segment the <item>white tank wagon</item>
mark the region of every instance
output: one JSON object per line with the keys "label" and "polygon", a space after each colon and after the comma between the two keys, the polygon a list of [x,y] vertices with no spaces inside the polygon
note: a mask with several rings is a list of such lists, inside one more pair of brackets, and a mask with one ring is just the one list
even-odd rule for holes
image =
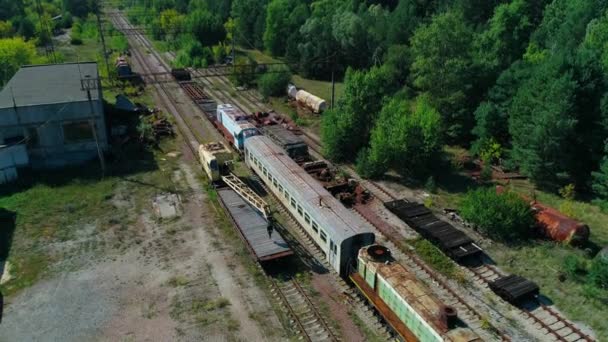
{"label": "white tank wagon", "polygon": [[308,92],[303,90],[299,90],[293,85],[288,85],[288,95],[292,98],[294,98],[297,102],[313,111],[315,113],[319,114],[327,109],[327,104],[325,100]]}
{"label": "white tank wagon", "polygon": [[311,238],[323,251],[329,264],[343,277],[347,276],[349,268],[356,260],[360,248],[374,243],[375,237],[371,226],[355,215],[346,208],[336,199],[316,180],[297,164],[278,146],[269,138],[265,136],[255,136],[245,140],[245,158],[247,165],[259,175],[273,193],[290,212]]}

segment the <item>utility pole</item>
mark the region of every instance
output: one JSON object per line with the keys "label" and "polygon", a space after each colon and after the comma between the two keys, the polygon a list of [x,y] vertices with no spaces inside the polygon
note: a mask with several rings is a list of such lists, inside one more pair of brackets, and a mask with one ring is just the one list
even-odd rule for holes
{"label": "utility pole", "polygon": [[48,35],[49,42],[47,44],[45,41],[45,50],[47,57],[53,61],[53,63],[58,63],[54,51],[54,45],[52,37],[52,33],[49,26],[48,21],[44,17],[44,12],[40,0],[36,0],[36,9],[38,13],[40,22],[40,27],[45,30]]}
{"label": "utility pole", "polygon": [[236,75],[236,68],[235,49],[235,26],[233,23],[232,28],[232,35],[231,39],[232,51],[232,59],[233,71],[233,75]]}
{"label": "utility pole", "polygon": [[335,67],[334,58],[332,58],[331,73],[332,90],[331,93],[331,109],[334,109],[335,91],[335,77],[334,79]]}
{"label": "utility pole", "polygon": [[108,60],[108,56],[106,46],[105,39],[100,16],[100,11],[101,11],[100,7],[97,7],[96,12],[95,10],[97,21],[98,30],[99,32],[102,45],[104,60],[105,62],[108,79],[111,79],[110,68]]}
{"label": "utility pole", "polygon": [[94,108],[91,95],[91,79],[87,79],[90,75],[86,75],[83,84],[87,92],[87,96],[90,108],[91,116],[90,125],[91,123],[92,131],[96,145],[99,159],[102,172],[102,179],[105,175],[106,168],[105,165],[105,161],[103,153],[100,146],[98,137],[97,132],[97,128]]}

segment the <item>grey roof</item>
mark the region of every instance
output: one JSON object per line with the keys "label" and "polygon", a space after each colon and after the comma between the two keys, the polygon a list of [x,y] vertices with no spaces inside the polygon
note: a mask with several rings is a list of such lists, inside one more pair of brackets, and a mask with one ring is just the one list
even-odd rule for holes
{"label": "grey roof", "polygon": [[339,244],[344,240],[359,234],[373,233],[371,226],[350,211],[327,191],[323,186],[283,152],[284,151],[266,136],[255,136],[248,138],[245,142],[246,149],[260,161],[277,180],[288,191],[319,226],[323,228],[334,241]]}
{"label": "grey roof", "polygon": [[[84,101],[88,100],[86,91],[82,89],[81,76],[83,79],[87,75],[94,79],[98,79],[98,68],[96,62],[85,62],[83,63],[75,63],[44,65],[23,66],[19,70],[5,86],[0,93],[0,108],[6,108],[13,107],[13,96],[17,107]],[[95,89],[90,93],[93,100],[99,99],[99,91]]]}
{"label": "grey roof", "polygon": [[272,233],[269,239],[267,229],[268,223],[261,215],[241,198],[236,192],[231,189],[224,188],[218,190],[218,194],[229,211],[237,226],[259,260],[268,260],[279,257],[293,254],[291,250],[280,234],[276,231]]}

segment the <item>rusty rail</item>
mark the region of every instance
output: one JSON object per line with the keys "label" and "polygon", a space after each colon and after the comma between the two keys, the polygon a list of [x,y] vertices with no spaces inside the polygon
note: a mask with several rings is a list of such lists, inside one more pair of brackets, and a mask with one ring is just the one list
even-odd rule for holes
{"label": "rusty rail", "polygon": [[294,278],[292,281],[294,285],[303,296],[306,301],[311,308],[314,314],[319,320],[323,326],[325,330],[329,333],[331,340],[336,341],[338,341],[338,338],[334,335],[332,331],[320,314],[304,290]]}
{"label": "rusty rail", "polygon": [[287,308],[291,315],[299,326],[300,330],[306,339],[310,342],[312,342],[311,338],[306,331],[302,323],[299,319],[298,316],[287,299],[287,298],[276,281],[270,277],[268,277],[271,281],[274,287],[278,292],[281,298],[284,302]]}

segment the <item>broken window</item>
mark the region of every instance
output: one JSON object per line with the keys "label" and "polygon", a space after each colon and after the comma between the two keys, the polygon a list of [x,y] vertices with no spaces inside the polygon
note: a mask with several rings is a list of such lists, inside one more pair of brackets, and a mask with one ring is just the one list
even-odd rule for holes
{"label": "broken window", "polygon": [[72,122],[63,124],[64,143],[74,143],[90,141],[94,139],[94,137],[91,124],[87,121],[83,121],[79,122]]}

